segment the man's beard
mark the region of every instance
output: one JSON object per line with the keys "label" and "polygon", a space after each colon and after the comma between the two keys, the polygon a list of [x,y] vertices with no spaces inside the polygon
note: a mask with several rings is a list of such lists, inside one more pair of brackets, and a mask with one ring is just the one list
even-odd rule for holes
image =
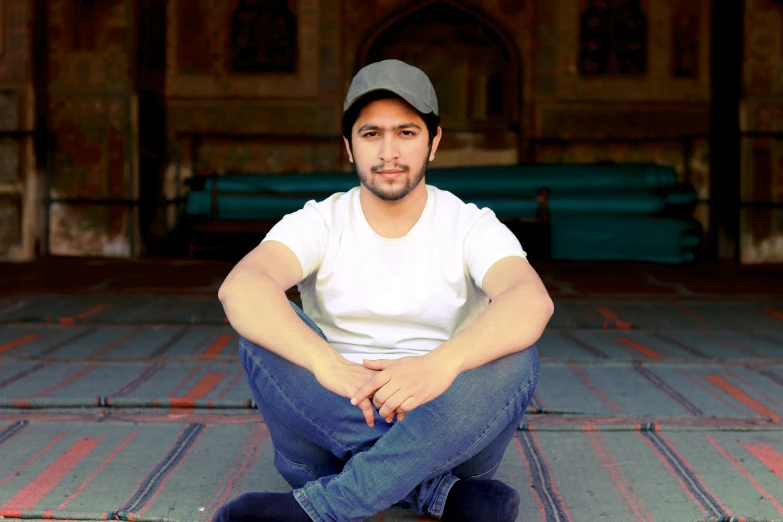
{"label": "man's beard", "polygon": [[[410,167],[402,164],[394,164],[392,168],[402,170],[403,174],[398,177],[393,183],[388,183],[384,177],[376,172],[388,167],[384,165],[372,166],[369,174],[361,172],[354,162],[355,170],[359,178],[361,184],[380,199],[386,201],[394,201],[401,200],[416,188],[423,179],[426,173],[427,165],[426,160],[418,172],[412,177],[410,177]],[[399,182],[404,180],[404,184]]]}

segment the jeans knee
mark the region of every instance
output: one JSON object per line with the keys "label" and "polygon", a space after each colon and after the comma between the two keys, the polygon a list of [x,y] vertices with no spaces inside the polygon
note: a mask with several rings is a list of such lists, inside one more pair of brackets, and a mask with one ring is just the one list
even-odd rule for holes
{"label": "jeans knee", "polygon": [[300,488],[309,482],[316,480],[320,477],[311,469],[305,464],[301,464],[293,461],[284,456],[275,448],[273,461],[275,468],[291,487],[295,489]]}
{"label": "jeans knee", "polygon": [[253,343],[245,338],[239,335],[238,350],[238,354],[243,364],[249,356],[252,355],[255,350],[259,347]]}
{"label": "jeans knee", "polygon": [[247,376],[251,378],[257,369],[262,365],[261,360],[266,350],[249,340],[241,336],[240,335],[238,346],[238,356]]}
{"label": "jeans knee", "polygon": [[525,349],[510,355],[511,362],[514,368],[514,373],[518,379],[530,383],[533,389],[537,384],[540,371],[540,361],[537,346],[534,344]]}

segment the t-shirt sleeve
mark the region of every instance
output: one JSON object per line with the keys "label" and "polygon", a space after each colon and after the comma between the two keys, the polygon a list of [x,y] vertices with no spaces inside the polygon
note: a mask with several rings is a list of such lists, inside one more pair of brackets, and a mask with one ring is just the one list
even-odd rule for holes
{"label": "t-shirt sleeve", "polygon": [[304,279],[310,276],[322,263],[329,240],[329,228],[315,201],[308,201],[302,209],[287,215],[274,225],[261,242],[277,241],[287,246],[293,252],[300,262]]}
{"label": "t-shirt sleeve", "polygon": [[491,210],[483,208],[481,217],[476,221],[467,234],[464,244],[464,257],[468,270],[476,285],[483,290],[483,281],[486,274],[497,261],[506,257],[515,256],[527,259],[527,255],[516,236],[501,222]]}

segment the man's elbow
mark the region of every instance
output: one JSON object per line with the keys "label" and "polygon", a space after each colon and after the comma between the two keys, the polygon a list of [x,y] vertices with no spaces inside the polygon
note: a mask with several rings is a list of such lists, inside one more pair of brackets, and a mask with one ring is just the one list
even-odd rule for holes
{"label": "man's elbow", "polygon": [[219,301],[224,305],[234,292],[235,287],[233,274],[229,273],[229,274],[224,280],[221,284],[218,290],[217,296]]}
{"label": "man's elbow", "polygon": [[545,316],[547,321],[553,316],[555,308],[554,307],[554,303],[550,295],[546,291],[541,299],[542,308],[544,316]]}

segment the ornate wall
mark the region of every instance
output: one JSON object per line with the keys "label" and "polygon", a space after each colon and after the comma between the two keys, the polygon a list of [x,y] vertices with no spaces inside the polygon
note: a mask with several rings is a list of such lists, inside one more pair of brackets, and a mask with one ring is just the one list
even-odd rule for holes
{"label": "ornate wall", "polygon": [[[543,141],[537,148],[536,159],[543,162],[652,161],[675,165],[682,179],[693,182],[703,197],[708,195],[707,143],[709,104],[709,0],[676,0],[665,2],[646,0],[554,0],[539,3],[536,82],[535,136]],[[606,140],[596,145],[595,138]]]}
{"label": "ornate wall", "polygon": [[[745,28],[745,51],[743,85],[743,99],[741,105],[741,130],[750,133],[762,133],[754,137],[744,137],[742,147],[742,199],[783,202],[783,4],[769,0],[746,0]],[[743,211],[741,224],[743,232],[742,251],[744,262],[783,262],[783,210],[748,209]]]}
{"label": "ornate wall", "polygon": [[[196,172],[299,172],[349,169],[339,135],[342,98],[355,71],[369,60],[397,56],[424,67],[439,89],[445,134],[435,165],[536,162],[655,161],[675,165],[682,180],[694,183],[702,197],[708,197],[709,27],[711,0],[295,0],[39,0],[0,0],[0,130],[32,129],[36,106],[55,137],[51,165],[51,196],[144,199],[144,211],[128,206],[53,205],[50,223],[52,253],[131,256],[143,251],[139,248],[163,237],[177,221],[176,208],[159,200],[181,196],[184,179]],[[783,132],[783,5],[771,0],[746,0],[746,48],[742,130]],[[34,209],[36,189],[43,184],[45,158],[35,158],[31,144],[0,135],[0,256],[30,256],[43,228]],[[743,146],[743,197],[779,200],[783,197],[783,139],[774,136],[745,139]],[[749,262],[780,259],[781,212],[745,212],[744,258]],[[43,84],[33,85],[31,55],[35,33],[45,32]],[[45,26],[33,23],[33,5],[45,10]],[[698,214],[706,225],[706,208]]]}
{"label": "ornate wall", "polygon": [[[48,0],[47,5],[48,13],[48,116],[50,129],[54,136],[49,190],[53,198],[93,198],[132,199],[138,193],[134,158],[136,154],[131,76],[132,52],[132,18],[134,6],[132,0]],[[49,248],[51,253],[65,255],[131,256],[137,246],[136,209],[126,206],[55,204],[51,206]]]}
{"label": "ornate wall", "polygon": [[32,86],[31,27],[33,15],[32,4],[24,0],[0,0],[0,258],[16,260],[30,258],[35,250],[36,233],[39,217],[34,209],[38,190],[32,134],[26,133],[34,129],[34,91]]}
{"label": "ornate wall", "polygon": [[498,163],[514,163],[526,158],[527,151],[520,138],[533,135],[535,124],[531,101],[536,97],[533,88],[536,68],[535,43],[538,2],[531,0],[479,0],[436,2],[425,0],[414,2],[407,0],[374,0],[345,3],[343,22],[343,66],[342,89],[347,91],[352,75],[366,62],[384,58],[401,58],[422,68],[431,78],[438,93],[445,133],[434,166]]}

